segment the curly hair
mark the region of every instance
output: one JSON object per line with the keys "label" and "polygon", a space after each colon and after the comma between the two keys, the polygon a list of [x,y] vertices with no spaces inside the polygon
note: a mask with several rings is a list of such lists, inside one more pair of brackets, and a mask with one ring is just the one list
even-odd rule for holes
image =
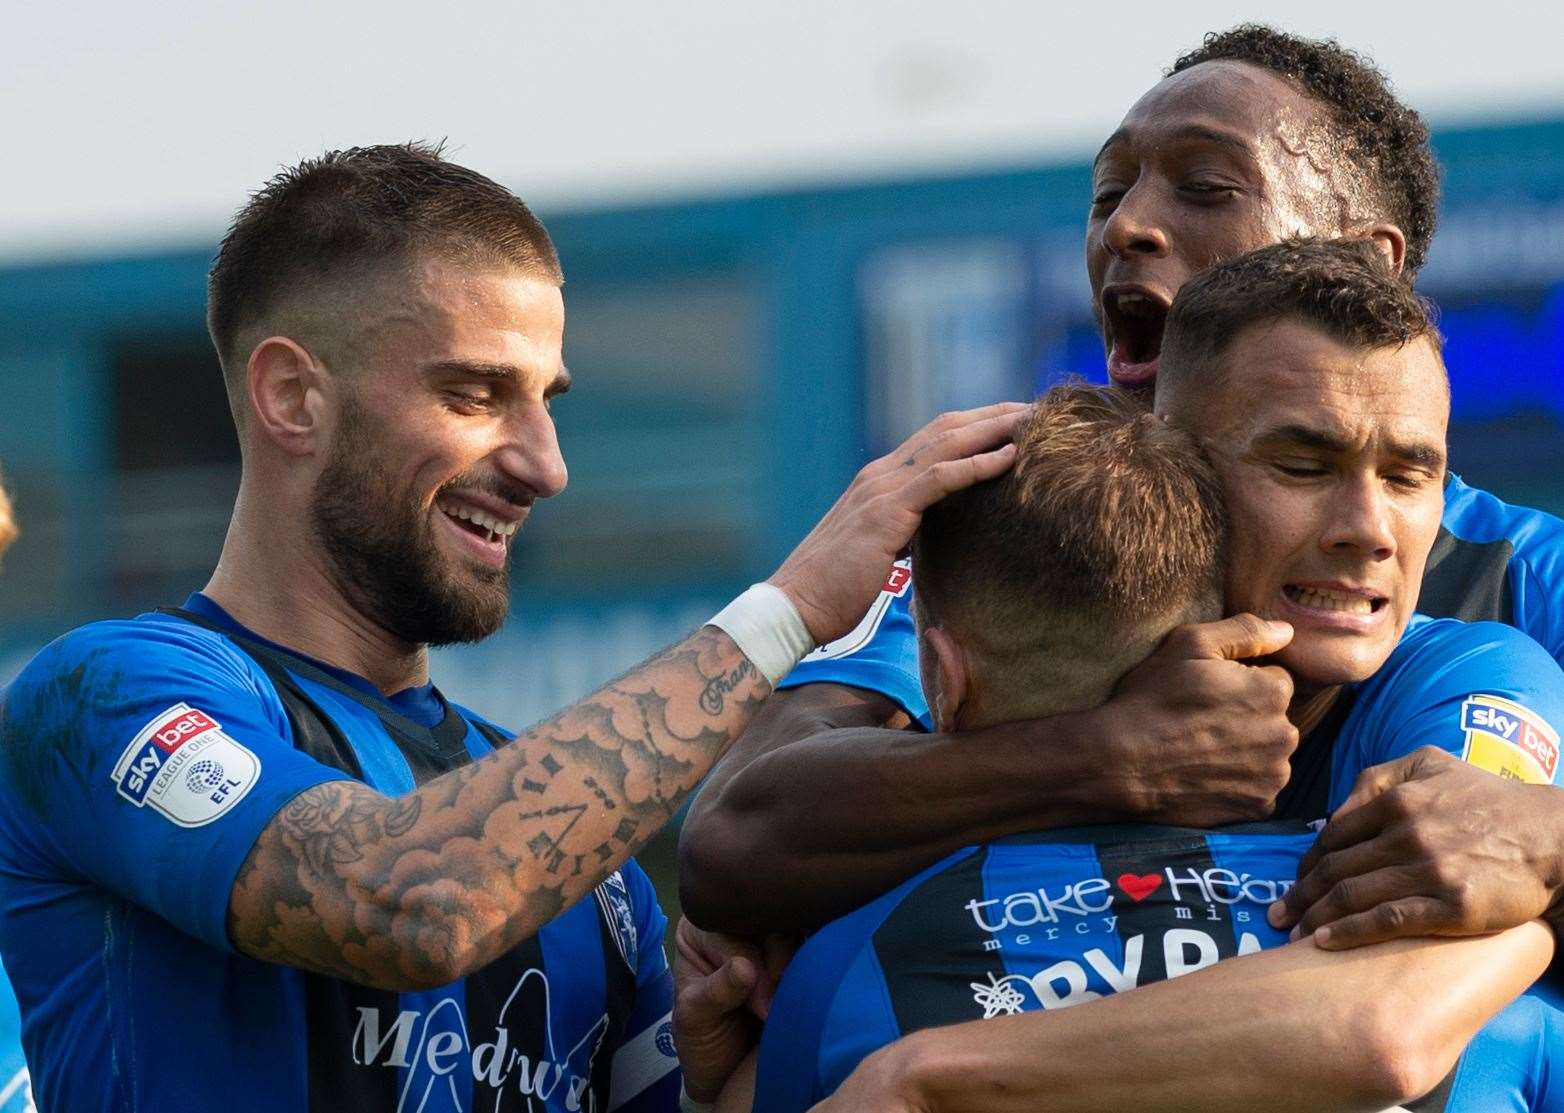
{"label": "curly hair", "polygon": [[1326,108],[1329,124],[1343,145],[1342,156],[1367,169],[1368,186],[1384,215],[1396,223],[1406,236],[1405,272],[1410,279],[1424,263],[1436,227],[1439,190],[1438,168],[1429,144],[1429,129],[1420,114],[1396,98],[1386,75],[1367,58],[1330,39],[1310,40],[1258,23],[1244,23],[1225,31],[1208,33],[1200,47],[1179,57],[1166,74],[1172,75],[1208,61],[1231,60],[1258,66],[1289,80]]}

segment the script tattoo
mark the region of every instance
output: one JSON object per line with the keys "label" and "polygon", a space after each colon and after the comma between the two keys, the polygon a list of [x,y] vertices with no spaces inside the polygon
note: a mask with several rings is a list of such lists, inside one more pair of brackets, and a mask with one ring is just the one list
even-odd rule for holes
{"label": "script tattoo", "polygon": [[722,631],[707,627],[479,761],[434,778],[408,795],[390,798],[355,780],[332,781],[308,789],[283,808],[261,834],[234,884],[229,907],[229,933],[245,954],[370,985],[403,990],[443,984],[492,961],[595,887],[660,828],[757,711],[771,687]]}
{"label": "script tattoo", "polygon": [[746,658],[727,675],[714,678],[704,688],[701,695],[701,706],[708,714],[718,715],[722,714],[727,696],[739,689],[741,685],[756,676],[755,666]]}

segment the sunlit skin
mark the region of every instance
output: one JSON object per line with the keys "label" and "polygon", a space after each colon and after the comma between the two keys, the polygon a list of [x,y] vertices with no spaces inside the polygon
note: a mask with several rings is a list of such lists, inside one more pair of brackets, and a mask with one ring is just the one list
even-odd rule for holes
{"label": "sunlit skin", "polygon": [[[1251,325],[1232,340],[1222,359],[1221,385],[1210,391],[1193,382],[1158,392],[1157,408],[1194,430],[1220,473],[1231,521],[1226,609],[1286,621],[1296,631],[1293,640],[1275,659],[1295,677],[1298,709],[1337,685],[1368,679],[1386,661],[1414,611],[1424,567],[1442,515],[1449,393],[1441,359],[1427,339],[1372,350],[1348,345],[1299,320]],[[1334,605],[1309,592],[1329,593]]]}
{"label": "sunlit skin", "polygon": [[468,506],[507,524],[524,522],[534,500],[562,492],[568,479],[549,404],[571,384],[562,360],[564,312],[560,288],[514,270],[471,271],[441,260],[429,260],[406,292],[374,325],[366,325],[365,366],[355,370],[355,395],[375,429],[378,451],[403,469],[397,483],[426,510],[453,575],[471,575],[473,569],[502,567],[508,552],[503,539],[491,542],[459,524],[440,507]]}
{"label": "sunlit skin", "polygon": [[[398,507],[412,506],[442,568],[460,584],[478,585],[504,575],[505,558],[516,539],[480,538],[440,508],[465,507],[519,528],[534,501],[560,492],[568,479],[549,406],[570,381],[562,361],[564,314],[560,289],[550,281],[510,267],[485,268],[430,258],[364,287],[349,306],[333,305],[330,316],[278,313],[287,332],[261,336],[249,343],[247,415],[242,433],[247,466],[224,554],[205,591],[242,623],[369,679],[388,692],[427,680],[425,648],[383,627],[336,573],[309,525],[313,491],[344,430],[344,415],[353,413],[372,439],[365,450]],[[355,322],[349,330],[317,331],[320,320]]]}
{"label": "sunlit skin", "polygon": [[1350,234],[1374,236],[1399,268],[1405,240],[1393,226],[1359,216],[1356,183],[1340,161],[1319,104],[1282,78],[1252,64],[1224,60],[1203,63],[1158,82],[1131,109],[1096,157],[1085,250],[1094,308],[1102,331],[1112,381],[1135,390],[1149,391],[1157,373],[1165,310],[1184,281],[1209,265],[1294,235],[1335,236]]}

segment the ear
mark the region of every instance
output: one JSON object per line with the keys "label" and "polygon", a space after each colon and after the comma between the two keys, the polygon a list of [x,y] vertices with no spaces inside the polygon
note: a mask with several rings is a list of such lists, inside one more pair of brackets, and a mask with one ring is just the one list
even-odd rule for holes
{"label": "ear", "polygon": [[968,673],[964,651],[946,631],[936,626],[923,630],[924,648],[933,667],[925,672],[934,689],[929,695],[936,729],[943,732],[953,731],[961,709],[967,700]]}
{"label": "ear", "polygon": [[290,454],[309,455],[319,447],[326,407],[328,376],[309,351],[294,341],[281,335],[262,340],[252,351],[246,369],[246,383],[253,424],[258,435],[265,437]]}
{"label": "ear", "polygon": [[1359,230],[1357,234],[1373,240],[1377,249],[1385,256],[1394,274],[1401,275],[1404,269],[1406,256],[1406,238],[1399,226],[1386,222],[1378,222]]}

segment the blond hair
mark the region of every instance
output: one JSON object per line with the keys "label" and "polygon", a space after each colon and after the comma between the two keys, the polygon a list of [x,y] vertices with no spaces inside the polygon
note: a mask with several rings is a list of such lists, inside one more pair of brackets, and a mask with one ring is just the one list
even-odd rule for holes
{"label": "blond hair", "polygon": [[1122,389],[1073,383],[1057,387],[1039,399],[1018,438],[1017,460],[1010,474],[947,497],[929,511],[914,542],[914,567],[920,620],[946,628],[968,651],[977,682],[990,694],[984,707],[1023,717],[1092,706],[1178,623],[1216,617],[1220,609],[1226,522],[1219,479],[1191,436],[1147,412],[1142,404]]}

